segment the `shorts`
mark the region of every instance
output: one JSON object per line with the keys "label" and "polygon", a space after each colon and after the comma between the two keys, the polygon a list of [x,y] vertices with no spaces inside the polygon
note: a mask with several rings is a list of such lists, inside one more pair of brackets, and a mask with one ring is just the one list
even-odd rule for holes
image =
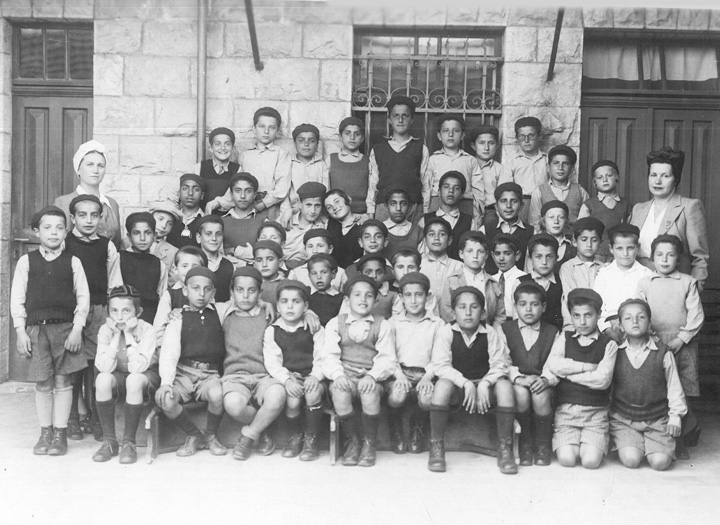
{"label": "shorts", "polygon": [[669,420],[668,416],[646,421],[638,421],[629,419],[615,411],[610,411],[609,418],[609,430],[614,442],[613,450],[629,447],[633,447],[642,450],[646,456],[653,453],[663,453],[675,458],[675,438],[666,433],[666,427]]}
{"label": "shorts", "polygon": [[[425,369],[418,367],[406,367],[401,364],[401,368],[403,373],[411,383],[413,388],[415,388],[419,382],[424,376],[426,372]],[[396,380],[393,376],[384,383],[388,392],[392,390],[395,384]]]}
{"label": "shorts", "polygon": [[207,370],[203,370],[180,364],[177,364],[176,375],[172,387],[180,396],[183,403],[193,400],[200,401],[207,401],[207,394],[209,389],[216,385],[220,385],[220,377],[218,371]]}
{"label": "shorts", "polygon": [[91,305],[86,324],[83,330],[83,351],[87,359],[94,360],[97,352],[98,333],[101,326],[106,322],[107,314],[107,309],[105,305]]}
{"label": "shorts", "polygon": [[679,378],[685,395],[691,397],[696,397],[700,396],[698,361],[698,341],[692,341],[688,344],[683,346],[674,356],[676,360]]}
{"label": "shorts", "polygon": [[[352,398],[358,398],[360,394],[357,387],[362,377],[358,377],[346,374],[346,376],[352,382],[354,387],[352,393],[351,391]],[[383,381],[376,381],[376,385],[379,390],[379,394],[382,395],[386,392],[390,392],[389,385],[391,380],[387,380]],[[331,381],[332,386],[333,381]]]}
{"label": "shorts", "polygon": [[259,373],[255,374],[246,372],[236,372],[231,374],[223,376],[222,381],[223,397],[229,393],[238,393],[244,398],[246,403],[251,400],[259,406],[262,406],[264,395],[268,388],[275,385],[283,386],[282,384],[267,373]]}
{"label": "shorts", "polygon": [[[455,386],[451,394],[449,406],[455,410],[463,410],[463,402],[465,394],[463,388]],[[495,407],[496,403],[495,388],[494,390],[495,385],[490,386],[490,399],[491,407]],[[470,380],[476,388],[483,379]],[[500,377],[499,379],[507,379],[504,377]]]}
{"label": "shorts", "polygon": [[[146,403],[153,399],[154,394],[161,384],[161,378],[160,378],[157,364],[155,364],[142,373],[148,380],[145,390],[143,393],[143,398]],[[127,396],[126,383],[127,377],[131,374],[128,372],[124,372],[116,370],[111,373],[116,383],[113,393],[113,398],[124,401]]]}
{"label": "shorts", "polygon": [[554,451],[563,446],[587,444],[599,449],[606,455],[609,444],[609,424],[608,407],[589,406],[569,403],[562,403],[555,409],[554,428],[555,428],[552,440],[552,446]]}
{"label": "shorts", "polygon": [[77,354],[66,351],[64,347],[65,342],[73,327],[73,323],[68,322],[48,324],[37,324],[26,327],[26,332],[30,338],[32,352],[28,369],[28,381],[37,382],[45,381],[56,375],[68,375],[81,370],[87,367],[87,359],[82,349]]}

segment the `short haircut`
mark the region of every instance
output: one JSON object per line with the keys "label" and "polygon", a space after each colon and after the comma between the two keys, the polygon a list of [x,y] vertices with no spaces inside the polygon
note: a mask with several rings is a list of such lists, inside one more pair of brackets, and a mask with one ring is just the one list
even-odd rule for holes
{"label": "short haircut", "polygon": [[593,177],[597,169],[601,167],[610,167],[619,177],[619,168],[617,164],[613,161],[609,160],[599,160],[594,163],[591,169],[590,175]]}
{"label": "short haircut", "polygon": [[269,107],[262,107],[255,112],[253,119],[253,125],[257,125],[257,124],[262,116],[270,117],[275,119],[279,128],[282,122],[281,117],[279,113],[275,108]]}
{"label": "short haircut", "polygon": [[350,205],[351,201],[350,197],[348,196],[346,192],[340,189],[332,189],[327,192],[323,198],[324,203],[330,196],[336,195],[340,197],[344,200],[347,205]]}
{"label": "short haircut", "polygon": [[360,118],[350,116],[345,118],[340,122],[339,129],[341,135],[347,127],[351,125],[357,126],[360,130],[363,135],[365,134],[364,123]]}
{"label": "short haircut", "polygon": [[512,237],[508,235],[504,235],[496,235],[492,242],[492,251],[496,250],[499,246],[504,244],[508,246],[511,250],[514,253],[519,251],[518,245],[516,240]]}
{"label": "short haircut", "polygon": [[356,264],[356,268],[360,273],[368,263],[374,261],[379,262],[384,269],[386,268],[386,264],[384,256],[378,253],[373,254],[369,254],[361,258]]}
{"label": "short haircut", "polygon": [[279,234],[283,243],[287,239],[287,234],[284,228],[278,223],[274,221],[266,221],[259,226],[256,235],[256,240],[258,239],[262,231],[267,228],[271,228],[276,230]]}
{"label": "short haircut", "polygon": [[468,242],[476,242],[482,245],[486,252],[489,251],[489,244],[487,238],[482,232],[469,230],[463,233],[460,237],[458,245],[458,250],[462,252],[465,248]]}
{"label": "short haircut", "polygon": [[655,251],[658,245],[667,243],[673,245],[675,249],[678,256],[682,255],[684,252],[684,247],[682,242],[680,238],[674,235],[668,234],[663,234],[658,236],[652,241],[651,246],[651,257],[655,256]]}
{"label": "short haircut", "polygon": [[555,254],[557,255],[558,248],[558,244],[557,240],[548,238],[541,234],[530,240],[532,241],[528,243],[528,253],[531,258],[536,246],[540,246],[552,248]]}
{"label": "short haircut", "polygon": [[499,141],[499,131],[497,127],[490,125],[481,125],[476,128],[472,129],[469,135],[468,139],[470,144],[475,143],[479,136],[484,134],[488,134],[493,136],[498,143]]}
{"label": "short haircut", "polygon": [[398,258],[403,257],[412,257],[419,269],[421,263],[421,256],[417,250],[409,249],[402,249],[395,252],[392,256],[390,261],[393,266],[395,265]]}
{"label": "short haircut", "polygon": [[631,298],[626,300],[622,302],[618,309],[618,317],[621,317],[624,309],[629,306],[636,305],[642,307],[648,317],[648,320],[651,320],[652,316],[651,308],[647,302],[640,299],[635,298]]}
{"label": "short haircut", "polygon": [[609,240],[611,245],[614,245],[617,238],[634,239],[635,243],[639,245],[639,234],[623,230],[617,231],[612,229],[609,233]]}
{"label": "short haircut", "polygon": [[461,115],[449,113],[446,113],[441,115],[438,119],[437,124],[437,131],[440,132],[443,124],[448,121],[454,121],[459,123],[462,130],[465,131],[465,121]]}
{"label": "short haircut", "polygon": [[444,219],[440,217],[432,217],[427,219],[424,226],[423,231],[423,236],[426,236],[430,230],[430,227],[435,224],[439,224],[442,225],[448,235],[448,236],[452,235],[452,228],[448,222]]}
{"label": "short haircut", "polygon": [[565,145],[558,145],[551,148],[547,155],[548,163],[552,161],[554,157],[559,156],[566,156],[573,167],[577,161],[577,155],[575,151],[571,148]]}
{"label": "short haircut", "polygon": [[368,228],[373,227],[377,228],[383,235],[386,239],[388,236],[388,230],[386,225],[380,221],[375,219],[369,219],[360,226],[359,233],[361,237],[364,235]]}
{"label": "short haircut", "polygon": [[438,185],[438,187],[440,190],[447,179],[456,179],[459,183],[462,193],[464,194],[467,188],[467,181],[464,175],[458,171],[452,170],[443,174],[440,179]]}
{"label": "short haircut", "polygon": [[101,214],[103,210],[103,205],[97,196],[89,194],[85,195],[79,195],[72,199],[69,206],[69,211],[71,215],[75,215],[76,211],[76,207],[80,202],[87,201],[95,203],[98,208]]}
{"label": "short haircut", "polygon": [[308,259],[307,264],[308,271],[310,271],[311,267],[316,264],[326,264],[331,271],[338,271],[338,264],[332,256],[328,254],[315,254]]}
{"label": "short haircut", "polygon": [[391,187],[386,193],[385,197],[385,202],[388,203],[390,199],[393,195],[397,195],[399,194],[404,196],[406,200],[410,201],[410,196],[407,190],[403,188],[399,187]]}
{"label": "short haircut", "polygon": [[231,177],[229,186],[232,191],[237,183],[241,181],[245,181],[249,183],[252,187],[255,192],[257,192],[259,187],[259,183],[256,177],[249,173],[245,172],[239,172]]}
{"label": "short haircut", "polygon": [[574,298],[569,298],[567,302],[568,306],[568,309],[571,313],[573,308],[583,306],[590,306],[594,309],[596,313],[600,314],[600,309],[595,301],[589,298],[585,297],[572,297]]}
{"label": "short haircut", "polygon": [[224,232],[224,223],[222,219],[217,215],[212,214],[203,216],[199,219],[195,229],[196,233],[202,234],[203,227],[207,224],[216,224],[220,225],[222,231]]}
{"label": "short haircut", "polygon": [[464,293],[469,293],[473,294],[477,298],[480,305],[484,311],[485,305],[485,298],[483,293],[478,289],[474,287],[470,286],[462,286],[452,291],[451,296],[451,307],[454,309],[460,296]]}
{"label": "short haircut", "polygon": [[371,278],[361,274],[349,278],[346,283],[343,290],[344,295],[349,296],[356,285],[362,282],[370,285],[374,293],[374,297],[377,297],[378,291],[377,285]]}
{"label": "short haircut", "polygon": [[513,299],[515,303],[519,300],[521,294],[535,295],[540,299],[542,303],[546,303],[546,295],[543,289],[538,285],[531,283],[526,283],[520,282],[517,287],[513,293]]}
{"label": "short haircut", "polygon": [[204,251],[200,248],[196,246],[192,245],[187,245],[178,249],[174,257],[174,263],[176,267],[179,262],[179,257],[184,254],[195,256],[201,259],[202,264],[200,265],[207,267],[208,265],[208,260],[207,256]]}
{"label": "short haircut", "polygon": [[387,109],[388,115],[391,113],[394,107],[400,105],[404,105],[408,107],[410,111],[412,116],[414,116],[416,109],[416,105],[412,98],[402,95],[392,96],[387,104]]}
{"label": "short haircut", "polygon": [[521,117],[516,121],[514,125],[515,133],[517,134],[520,128],[527,127],[533,127],[539,135],[542,133],[542,125],[539,119],[535,117]]}

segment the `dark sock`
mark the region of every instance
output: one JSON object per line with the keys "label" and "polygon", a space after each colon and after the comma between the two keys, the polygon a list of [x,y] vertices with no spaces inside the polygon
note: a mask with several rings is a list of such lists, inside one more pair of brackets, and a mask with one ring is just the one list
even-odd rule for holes
{"label": "dark sock", "polygon": [[515,417],[515,412],[514,408],[504,407],[497,407],[495,410],[496,414],[497,428],[497,435],[500,440],[507,438],[512,440],[513,436],[513,428]]}
{"label": "dark sock", "polygon": [[302,419],[300,414],[292,418],[286,416],[287,424],[288,431],[292,434],[298,434],[302,432],[301,425]]}
{"label": "dark sock", "polygon": [[307,434],[317,434],[320,427],[321,420],[323,413],[321,409],[321,404],[311,406],[305,406],[305,430]]}
{"label": "dark sock", "polygon": [[339,419],[341,431],[345,439],[346,439],[353,435],[359,435],[359,430],[358,419],[355,411],[354,411],[344,416],[339,416]]}
{"label": "dark sock", "polygon": [[198,437],[202,437],[203,435],[201,431],[198,428],[192,421],[189,415],[186,410],[182,407],[180,414],[173,420],[176,425],[179,428],[189,436]]}
{"label": "dark sock", "polygon": [[143,404],[135,405],[126,402],[124,414],[125,416],[125,423],[123,435],[123,442],[127,441],[135,443],[137,430],[141,417],[143,408]]}
{"label": "dark sock", "polygon": [[208,410],[207,414],[206,431],[206,435],[216,435],[218,432],[219,426],[222,420],[223,414],[215,414]]}
{"label": "dark sock", "polygon": [[534,444],[534,439],[533,438],[534,434],[533,429],[533,418],[530,410],[522,412],[518,412],[514,415],[520,425],[521,429],[521,443]]}
{"label": "dark sock", "polygon": [[446,429],[450,414],[448,407],[441,407],[433,405],[430,410],[431,439],[436,440],[444,440],[445,431]]}
{"label": "dark sock", "polygon": [[110,400],[96,403],[98,416],[103,432],[103,440],[117,441],[115,426],[115,403],[114,398]]}
{"label": "dark sock", "polygon": [[543,416],[535,415],[534,417],[534,421],[536,436],[536,444],[551,447],[553,428],[553,414]]}
{"label": "dark sock", "polygon": [[380,414],[373,415],[369,415],[363,412],[362,417],[363,433],[365,438],[373,441],[377,439],[377,436],[380,418]]}
{"label": "dark sock", "polygon": [[80,371],[73,374],[72,385],[72,403],[70,413],[70,419],[78,419],[79,417],[78,404],[82,388],[83,376],[84,371]]}

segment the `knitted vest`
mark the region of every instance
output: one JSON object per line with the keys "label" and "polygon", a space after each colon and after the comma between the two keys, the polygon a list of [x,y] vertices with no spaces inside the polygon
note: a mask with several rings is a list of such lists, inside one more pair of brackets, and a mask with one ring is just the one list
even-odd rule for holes
{"label": "knitted vest", "polygon": [[104,237],[87,241],[81,240],[72,232],[66,236],[65,243],[66,251],[70,254],[76,256],[81,261],[87,279],[90,292],[90,303],[94,305],[107,305],[108,282],[107,263],[109,239]]}
{"label": "knitted vest", "polygon": [[377,189],[376,203],[382,203],[386,202],[386,191],[392,186],[398,185],[403,187],[408,191],[410,203],[422,203],[422,186],[420,169],[422,164],[423,150],[423,143],[419,140],[410,140],[402,151],[398,153],[390,146],[388,140],[382,140],[373,146],[379,177]]}
{"label": "knitted vest", "polygon": [[[562,297],[563,293],[562,286],[559,280],[556,277],[556,283],[551,283],[546,291],[546,311],[541,315],[541,320],[556,327],[558,330],[562,330],[563,323],[562,312]],[[533,281],[532,277],[529,273],[518,278],[518,282],[524,282]]]}
{"label": "knitted vest", "polygon": [[270,303],[275,306],[277,302],[276,292],[277,288],[282,281],[282,278],[274,281],[268,281],[263,279],[261,295],[260,298],[265,302]]}
{"label": "knitted vest", "polygon": [[[380,325],[383,319],[378,316],[374,316],[374,320],[371,324],[369,334],[363,342],[358,343],[350,338],[348,329],[347,320],[348,314],[341,314],[338,318],[338,330],[340,338],[339,344],[341,351],[341,361],[343,365],[350,365],[356,368],[371,369],[374,363],[374,358],[378,353],[374,346],[379,337]],[[354,374],[346,369],[345,374],[349,376],[354,376]]]}
{"label": "knitted vest", "polygon": [[526,375],[541,375],[543,367],[548,357],[558,330],[553,326],[545,323],[541,321],[539,334],[538,338],[531,348],[527,349],[523,340],[517,320],[513,320],[503,324],[502,329],[505,334],[510,353],[511,360],[514,366],[518,367],[521,374]]}
{"label": "knitted vest", "polygon": [[350,163],[340,160],[337,152],[330,155],[329,182],[329,189],[342,189],[351,199],[351,211],[354,213],[364,214],[367,210],[366,205],[366,198],[368,194],[369,178],[369,159],[366,155],[358,162]]}
{"label": "knitted vest", "polygon": [[324,328],[328,321],[338,315],[343,301],[344,295],[340,293],[331,296],[325,293],[317,291],[310,296],[309,303],[309,309],[318,315],[321,324]]}
{"label": "knitted vest", "polygon": [[407,234],[403,236],[394,235],[389,232],[388,239],[388,243],[384,251],[384,253],[390,256],[398,251],[402,249],[408,249],[417,250],[420,243],[423,237],[423,232],[417,225],[413,225]]}
{"label": "knitted vest", "polygon": [[27,325],[31,325],[48,320],[73,322],[74,312],[77,304],[73,284],[72,255],[64,250],[54,261],[46,261],[38,250],[28,253],[29,270],[25,306],[27,317]]}
{"label": "knitted vest", "polygon": [[200,311],[183,310],[182,315],[181,342],[181,359],[190,359],[218,366],[222,363],[225,353],[225,345],[223,329],[216,311],[212,308],[206,308]]}
{"label": "knitted vest", "polygon": [[158,286],[161,276],[161,261],[155,256],[148,253],[139,253],[124,251],[120,251],[120,265],[123,283],[135,287],[140,294],[143,311],[140,318],[149,323],[153,323],[159,300],[157,292]]}
{"label": "knitted vest", "polygon": [[592,196],[584,203],[588,208],[590,216],[600,220],[605,226],[599,250],[599,254],[603,256],[608,260],[612,259],[609,247],[610,243],[608,233],[609,230],[625,221],[629,215],[630,209],[628,201],[624,199],[620,200],[613,209],[609,209],[599,200],[597,196]]}
{"label": "knitted vest", "polygon": [[[556,389],[557,403],[569,403],[581,405],[603,407],[609,405],[609,389],[601,390],[596,390],[580,384],[574,383],[561,377]],[[599,364],[605,354],[605,349],[609,340],[602,332],[596,341],[584,348],[580,345],[572,332],[565,332],[565,357],[579,362]]]}
{"label": "knitted vest", "polygon": [[227,302],[230,298],[230,288],[234,266],[229,260],[223,257],[217,270],[214,271],[217,278],[217,284],[215,296],[215,302]]}
{"label": "knitted vest", "polygon": [[[459,253],[459,244],[461,235],[465,232],[471,230],[473,217],[461,211],[458,220],[452,230],[452,241],[449,245],[447,250],[448,256],[456,260],[460,260]],[[437,211],[426,213],[424,218],[425,224],[431,218],[437,216]],[[488,260],[492,259],[488,256]]]}
{"label": "knitted vest", "polygon": [[229,162],[228,170],[221,174],[217,174],[214,168],[212,159],[207,159],[200,162],[200,175],[205,181],[207,185],[207,189],[204,196],[202,206],[217,197],[225,194],[229,187],[230,178],[239,171],[239,164],[234,162]]}
{"label": "knitted vest", "polygon": [[167,242],[179,249],[187,245],[198,246],[196,239],[196,225],[200,217],[197,217],[186,226],[190,234],[185,236],[182,235],[185,230],[185,224],[180,220],[176,221],[166,238]]}
{"label": "knitted vest", "polygon": [[169,288],[168,290],[171,300],[171,308],[174,309],[181,308],[188,304],[187,298],[183,293],[181,288]]}
{"label": "knitted vest", "polygon": [[267,373],[264,363],[263,350],[263,339],[267,323],[264,312],[260,312],[257,316],[245,316],[231,313],[223,322],[226,345],[226,352],[224,364],[224,374],[230,374],[241,371],[254,374]]}
{"label": "knitted vest", "polygon": [[330,219],[327,225],[327,229],[337,244],[334,246],[333,254],[339,266],[345,269],[358,259],[363,256],[363,251],[358,242],[360,235],[360,225],[356,224],[343,236],[341,223],[334,219]]}
{"label": "knitted vest", "polygon": [[293,373],[298,373],[303,377],[309,375],[312,370],[314,346],[314,341],[312,333],[306,328],[302,328],[294,332],[289,332],[283,329],[278,326],[274,326],[274,339],[276,343],[282,351],[283,357],[283,366],[289,371]]}
{"label": "knitted vest", "polygon": [[612,408],[629,419],[639,421],[645,421],[659,418],[668,415],[667,386],[663,364],[666,348],[662,344],[657,351],[650,351],[646,359],[638,370],[633,367],[624,348],[618,350],[613,377],[613,385]]}
{"label": "knitted vest", "polygon": [[[533,229],[526,224],[524,229],[519,227],[510,235],[513,238],[521,255],[516,262],[516,266],[523,271],[525,264],[525,255],[527,251],[527,245],[530,238],[533,234]],[[489,246],[492,247],[495,236],[502,232],[498,227],[498,223],[494,223],[485,225],[485,231]],[[485,267],[486,271],[491,275],[496,274],[498,270],[491,255],[487,260]]]}
{"label": "knitted vest", "polygon": [[232,254],[232,250],[238,246],[247,246],[252,245],[255,241],[258,230],[266,218],[261,215],[256,214],[254,217],[241,219],[237,219],[228,215],[221,217],[224,224],[223,245],[226,253]]}
{"label": "knitted vest", "polygon": [[452,367],[460,372],[466,379],[473,380],[478,380],[483,378],[489,371],[489,362],[488,341],[486,333],[478,333],[470,347],[466,346],[462,333],[453,330],[453,337],[451,345],[452,359]]}
{"label": "knitted vest", "polygon": [[[579,184],[575,183],[570,183],[568,193],[563,201],[568,207],[569,214],[568,221],[568,225],[572,226],[577,219],[581,205],[583,204],[582,195]],[[541,194],[541,203],[543,204],[555,200],[559,200],[558,198],[552,190],[552,186],[547,182],[538,186]]]}

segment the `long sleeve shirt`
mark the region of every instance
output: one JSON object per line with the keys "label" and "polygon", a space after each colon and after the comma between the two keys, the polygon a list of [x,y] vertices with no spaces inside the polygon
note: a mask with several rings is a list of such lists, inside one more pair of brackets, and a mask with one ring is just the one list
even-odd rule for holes
{"label": "long sleeve shirt", "polygon": [[480,324],[474,334],[470,338],[460,329],[456,322],[451,325],[447,324],[440,328],[439,343],[433,354],[433,370],[437,377],[448,379],[461,389],[468,380],[462,374],[452,366],[452,344],[454,332],[461,333],[464,343],[469,347],[475,340],[479,334],[487,334],[489,361],[489,370],[482,380],[487,382],[492,386],[496,384],[499,379],[508,375],[509,363],[509,353],[507,347],[500,338],[496,329]]}
{"label": "long sleeve shirt", "polygon": [[601,267],[603,266],[601,262],[595,260],[588,262],[582,261],[577,256],[561,264],[559,273],[563,292],[562,308],[563,324],[564,330],[572,330],[572,323],[569,311],[567,307],[567,296],[569,292],[577,288],[585,288],[594,289],[595,279]]}
{"label": "long sleeve shirt", "polygon": [[[108,244],[106,264],[108,284],[108,292],[113,288],[123,284],[118,250],[113,242],[109,242]],[[88,236],[83,235],[76,227],[71,234],[82,240],[89,241],[100,239],[100,237],[96,232],[92,235]]]}
{"label": "long sleeve shirt", "polygon": [[[540,224],[542,220],[542,216],[541,212],[543,204],[542,198],[542,194],[538,186],[531,194],[529,214],[529,221],[536,231],[540,231]],[[560,201],[565,202],[571,189],[571,185],[569,180],[564,187],[560,185],[551,178],[549,184],[551,190],[555,197]],[[581,186],[578,186],[583,204],[589,197],[588,192]]]}
{"label": "long sleeve shirt", "polygon": [[[597,390],[603,390],[609,387],[612,380],[618,348],[617,344],[610,339],[606,345],[604,355],[595,370],[590,370],[592,364],[573,360],[565,357],[566,333],[561,333],[556,339],[543,369],[542,376],[547,378],[551,386],[556,386],[560,378]],[[579,335],[575,333],[569,335],[576,338],[581,346],[588,346],[598,339],[600,333],[596,331],[588,336]]]}
{"label": "long sleeve shirt", "polygon": [[631,298],[638,298],[638,285],[641,279],[653,275],[653,271],[647,268],[636,261],[630,269],[623,269],[617,266],[617,262],[613,262],[599,270],[595,280],[594,290],[602,297],[603,301],[598,329],[603,331],[611,325],[607,318],[617,315],[620,304],[624,301]]}
{"label": "long sleeve shirt", "polygon": [[[29,269],[29,258],[27,254],[20,257],[17,262],[11,288],[10,305],[10,312],[15,329],[25,328],[27,317],[26,304]],[[81,262],[78,257],[72,256],[71,263],[73,274],[73,289],[76,300],[73,322],[75,326],[85,326],[90,306],[90,293],[87,279]],[[38,250],[46,261],[52,261],[58,258],[62,252],[61,248],[52,252],[41,245]]]}
{"label": "long sleeve shirt", "polygon": [[449,171],[458,171],[464,175],[467,183],[465,192],[461,198],[473,200],[473,216],[477,217],[484,207],[484,184],[479,164],[476,158],[461,149],[456,153],[449,152],[442,148],[429,156],[422,192],[424,213],[429,212],[430,198],[439,196],[439,181],[444,174]]}
{"label": "long sleeve shirt", "polygon": [[[395,348],[392,332],[388,321],[382,319],[380,323],[378,338],[375,344],[376,355],[373,360],[373,367],[366,373],[377,381],[382,381],[394,374],[396,365]],[[339,333],[338,316],[328,322],[325,328],[325,337],[323,357],[323,372],[327,378],[333,381],[345,374],[341,360],[342,352],[340,345],[341,338]],[[366,339],[371,330],[375,318],[371,315],[360,318],[351,313],[347,315],[348,334],[351,339],[360,343]]]}
{"label": "long sleeve shirt", "polygon": [[515,266],[513,266],[505,272],[499,271],[493,276],[494,280],[501,284],[503,291],[503,297],[505,309],[505,316],[508,318],[516,318],[514,293],[519,284],[519,278],[528,274]]}
{"label": "long sleeve shirt", "polygon": [[156,335],[153,326],[138,318],[138,324],[129,336],[123,331],[114,334],[106,323],[98,330],[98,337],[97,354],[95,358],[95,366],[100,372],[111,373],[117,369],[131,373],[143,373],[158,359],[155,353],[156,347]]}
{"label": "long sleeve shirt", "polygon": [[510,172],[514,182],[522,186],[524,196],[531,196],[536,187],[548,181],[548,162],[547,155],[540,151],[536,157],[531,158],[522,153],[511,158],[507,167]]}
{"label": "long sleeve shirt", "polygon": [[[302,322],[295,326],[288,325],[282,318],[278,318],[273,324],[267,327],[264,334],[263,347],[263,353],[265,366],[269,374],[275,379],[283,384],[294,375],[283,365],[283,355],[282,350],[275,341],[275,325],[288,332],[295,332],[303,327]],[[318,381],[322,381],[325,377],[322,370],[322,363],[324,347],[324,340],[325,332],[322,326],[313,336],[313,358],[312,369],[309,375],[315,377]]]}
{"label": "long sleeve shirt", "polygon": [[[482,200],[484,209],[491,205],[495,205],[496,201],[494,194],[496,187],[500,184],[513,181],[512,175],[506,167],[492,159],[486,162],[478,159],[480,170],[480,176],[482,180],[483,195]],[[479,182],[473,181],[473,188],[479,186]]]}
{"label": "long sleeve shirt", "polygon": [[447,284],[448,279],[452,276],[460,276],[463,271],[463,264],[459,261],[452,259],[446,254],[440,257],[429,254],[421,259],[420,272],[427,276],[430,282],[430,288],[434,296],[442,299],[444,289]]}
{"label": "long sleeve shirt", "polygon": [[431,379],[434,375],[431,364],[434,349],[440,344],[440,330],[445,324],[441,319],[427,312],[423,318],[418,321],[409,318],[404,310],[403,312],[390,318],[389,322],[394,337],[397,361],[396,378],[402,373],[401,366],[409,367],[424,368]]}
{"label": "long sleeve shirt", "polygon": [[[518,327],[526,350],[529,352],[531,348],[537,341],[539,337],[541,325],[541,322],[539,321],[533,325],[528,325],[518,318]],[[525,377],[519,370],[519,368],[512,363],[513,362],[510,353],[508,358],[509,366],[508,377],[513,382],[519,377]],[[509,349],[504,330],[500,329],[497,332],[502,344]],[[557,340],[558,335],[556,335]]]}

